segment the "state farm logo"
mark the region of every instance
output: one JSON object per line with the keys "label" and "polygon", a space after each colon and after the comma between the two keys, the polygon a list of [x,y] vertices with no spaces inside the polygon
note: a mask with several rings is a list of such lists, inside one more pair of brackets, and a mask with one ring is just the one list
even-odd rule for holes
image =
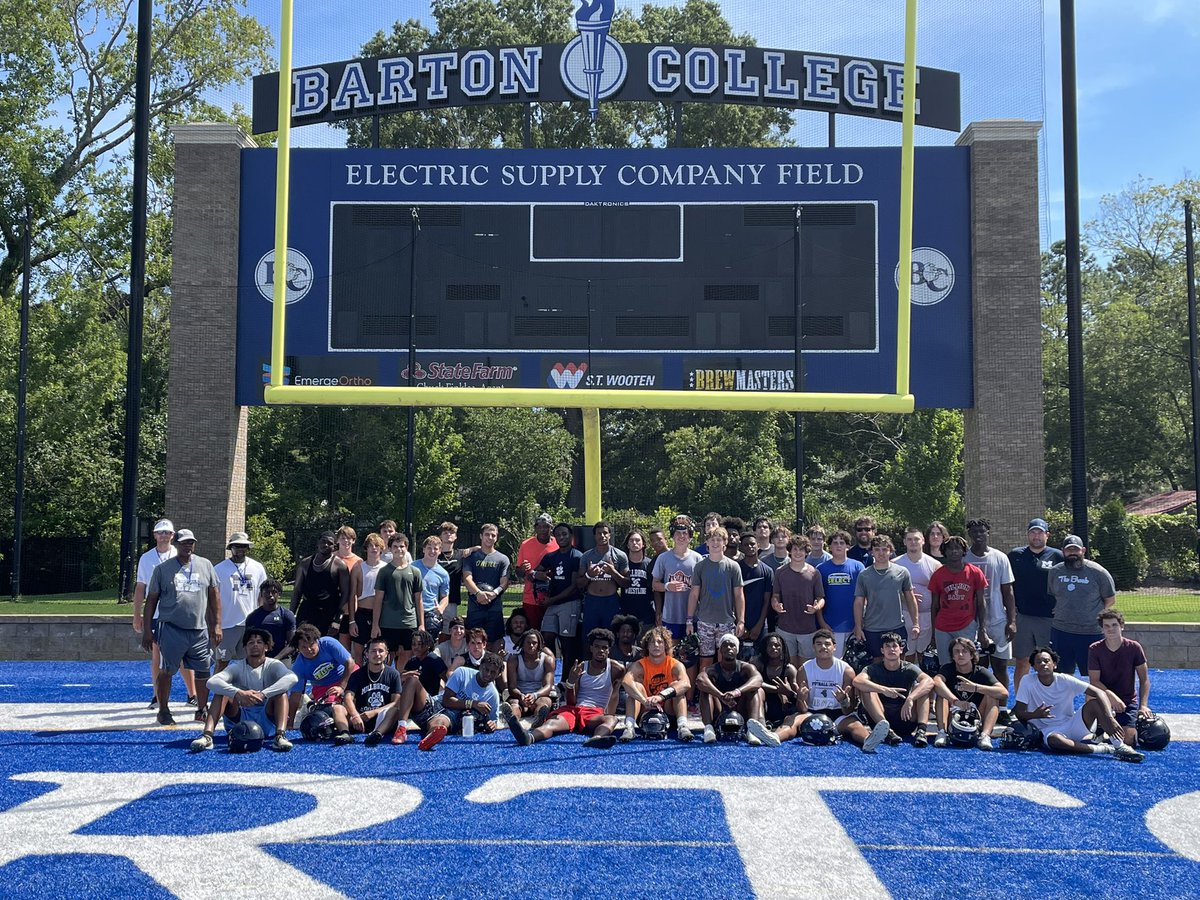
{"label": "state farm logo", "polygon": [[547,383],[550,387],[561,388],[574,388],[578,387],[588,368],[586,363],[579,364],[569,363],[564,366],[562,363],[556,363],[549,372]]}

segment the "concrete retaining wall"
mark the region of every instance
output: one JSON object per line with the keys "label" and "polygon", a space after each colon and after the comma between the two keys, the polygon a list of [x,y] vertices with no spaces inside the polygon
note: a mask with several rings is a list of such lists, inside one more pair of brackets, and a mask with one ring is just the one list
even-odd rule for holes
{"label": "concrete retaining wall", "polygon": [[[0,660],[137,660],[147,657],[140,647],[139,636],[132,631],[129,616],[67,615],[0,615]],[[1145,649],[1151,668],[1200,668],[1200,623],[1129,623],[1125,636],[1140,642]]]}

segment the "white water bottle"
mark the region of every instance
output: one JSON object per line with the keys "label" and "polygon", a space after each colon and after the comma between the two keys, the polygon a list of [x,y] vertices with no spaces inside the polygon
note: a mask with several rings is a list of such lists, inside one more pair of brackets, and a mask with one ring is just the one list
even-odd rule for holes
{"label": "white water bottle", "polygon": [[464,710],[462,720],[462,736],[469,739],[474,737],[474,730],[475,723],[473,711],[473,702],[469,701],[468,707]]}

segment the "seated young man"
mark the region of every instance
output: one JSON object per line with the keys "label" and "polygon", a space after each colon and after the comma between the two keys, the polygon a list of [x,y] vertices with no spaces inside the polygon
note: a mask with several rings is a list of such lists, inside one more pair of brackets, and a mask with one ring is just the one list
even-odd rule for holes
{"label": "seated young man", "polygon": [[427,732],[418,744],[418,749],[424,751],[432,750],[451,731],[461,733],[461,724],[464,717],[470,715],[474,717],[476,730],[486,733],[495,732],[498,721],[498,711],[502,706],[496,683],[503,669],[503,662],[497,653],[488,651],[484,655],[477,670],[463,665],[451,675],[442,694],[440,710],[433,715],[423,727]]}
{"label": "seated young man", "polygon": [[[1107,691],[1117,721],[1124,728],[1124,742],[1132,747],[1136,745],[1138,720],[1153,716],[1149,703],[1150,679],[1146,655],[1140,643],[1123,637],[1124,615],[1114,607],[1099,612],[1097,620],[1104,636],[1102,640],[1091,644],[1088,653],[1088,674],[1090,683]],[[1135,679],[1137,688],[1135,696]]]}
{"label": "seated young man", "polygon": [[782,637],[772,632],[759,641],[759,653],[750,660],[763,677],[764,705],[764,718],[769,726],[776,727],[797,711],[797,701],[799,694],[796,667],[790,663],[788,653]]}
{"label": "seated young man", "polygon": [[[747,724],[747,742],[756,746],[762,743],[762,733],[767,730],[762,722],[763,710],[762,676],[754,666],[739,659],[740,641],[736,635],[727,632],[717,640],[717,661],[701,671],[697,679],[697,687],[700,694],[701,717],[704,723],[703,741],[710,744],[716,740],[714,724],[727,709],[740,713]],[[760,728],[750,729],[750,722],[759,722]]]}
{"label": "seated young man", "polygon": [[524,746],[551,738],[557,734],[569,733],[586,734],[585,746],[602,749],[612,748],[616,740],[612,733],[616,725],[615,710],[617,698],[617,687],[625,673],[624,667],[608,657],[616,637],[606,628],[593,628],[588,635],[590,658],[586,664],[581,660],[572,668],[569,680],[562,682],[566,692],[566,705],[556,710],[546,722],[529,732],[507,706],[500,711],[519,745]]}
{"label": "seated young man", "polygon": [[623,685],[627,700],[625,723],[620,736],[621,741],[631,741],[635,733],[635,724],[647,710],[661,710],[676,722],[678,739],[683,742],[691,741],[693,737],[687,721],[686,698],[691,688],[685,665],[672,657],[672,634],[667,626],[655,626],[644,633],[640,641],[642,656],[629,665],[623,678]]}
{"label": "seated young man", "polygon": [[285,734],[288,711],[287,693],[298,677],[282,662],[269,656],[274,641],[267,629],[252,627],[246,630],[243,639],[245,658],[235,660],[208,681],[213,694],[202,735],[192,742],[191,749],[196,752],[212,749],[216,723],[224,710],[227,729],[244,717],[258,723],[266,736],[274,732],[274,739],[270,746],[277,751],[288,751],[293,747]]}
{"label": "seated young man", "polygon": [[951,709],[975,708],[979,714],[982,725],[977,745],[980,750],[993,750],[991,735],[999,715],[1000,706],[1007,701],[1008,693],[990,670],[980,665],[975,642],[965,637],[955,637],[948,643],[952,662],[942,666],[934,679],[936,702],[935,712],[938,730],[933,746],[940,748],[948,747],[951,743],[947,733]]}
{"label": "seated young man", "polygon": [[[1057,672],[1058,654],[1050,648],[1037,648],[1029,659],[1036,677],[1026,676],[1019,686],[1013,711],[1019,721],[1031,723],[1041,731],[1046,745],[1051,751],[1074,754],[1107,753],[1122,761],[1140,763],[1145,755],[1124,743],[1124,729],[1115,719],[1107,691],[1070,675]],[[1088,698],[1078,711],[1074,711],[1074,699],[1081,694],[1086,694]],[[1099,730],[1097,737],[1108,736],[1108,741],[1091,739],[1093,727]]]}
{"label": "seated young man", "polygon": [[508,702],[511,712],[518,717],[532,717],[536,726],[544,723],[554,705],[554,681],[556,661],[552,653],[544,647],[542,632],[531,628],[520,636],[517,652],[506,659],[507,681],[510,686]]}
{"label": "seated young man", "polygon": [[[377,730],[385,734],[387,729],[395,727],[390,741],[396,745],[407,742],[407,723],[411,719],[421,731],[426,731],[432,718],[442,711],[441,702],[444,685],[449,672],[443,658],[433,651],[434,639],[433,634],[419,629],[412,637],[412,654],[401,675],[401,693],[385,725],[380,726]],[[370,739],[366,743],[378,743],[379,739]]]}
{"label": "seated young man", "polygon": [[351,733],[366,733],[366,744],[377,745],[391,728],[394,714],[402,689],[400,673],[388,663],[390,651],[385,638],[379,637],[370,639],[367,644],[367,665],[356,670],[351,676],[347,686],[344,702]]}
{"label": "seated young man", "polygon": [[335,726],[335,742],[350,743],[353,739],[349,732],[348,720],[342,699],[350,677],[357,668],[349,653],[336,638],[321,635],[316,626],[305,622],[297,630],[294,638],[298,652],[293,664],[293,672],[298,676],[289,698],[289,728],[293,726],[306,683],[312,682],[311,696],[314,703],[325,703],[331,705]]}
{"label": "seated young man", "polygon": [[890,726],[884,741],[890,745],[901,744],[904,738],[912,737],[913,747],[924,748],[928,742],[926,727],[929,711],[929,695],[933,689],[933,680],[915,665],[903,660],[904,640],[897,632],[885,632],[880,638],[882,662],[869,664],[855,678],[853,683],[872,728],[885,720]]}

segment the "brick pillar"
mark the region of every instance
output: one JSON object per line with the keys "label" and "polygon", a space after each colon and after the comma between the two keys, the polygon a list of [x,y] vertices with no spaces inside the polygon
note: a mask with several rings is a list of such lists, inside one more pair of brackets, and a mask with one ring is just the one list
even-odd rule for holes
{"label": "brick pillar", "polygon": [[175,176],[170,366],[166,474],[166,514],[178,528],[190,528],[197,537],[197,554],[216,561],[224,558],[224,544],[230,531],[244,529],[247,431],[247,410],[235,404],[236,324],[241,150],[255,145],[238,127],[220,122],[174,126]]}
{"label": "brick pillar", "polygon": [[1040,321],[1040,263],[1037,137],[1041,123],[1021,120],[990,120],[970,124],[956,143],[971,147],[971,207],[973,327],[974,408],[966,411],[964,445],[966,510],[969,517],[987,517],[993,524],[992,545],[1004,550],[1024,543],[1027,521],[1045,510],[1043,390]]}

